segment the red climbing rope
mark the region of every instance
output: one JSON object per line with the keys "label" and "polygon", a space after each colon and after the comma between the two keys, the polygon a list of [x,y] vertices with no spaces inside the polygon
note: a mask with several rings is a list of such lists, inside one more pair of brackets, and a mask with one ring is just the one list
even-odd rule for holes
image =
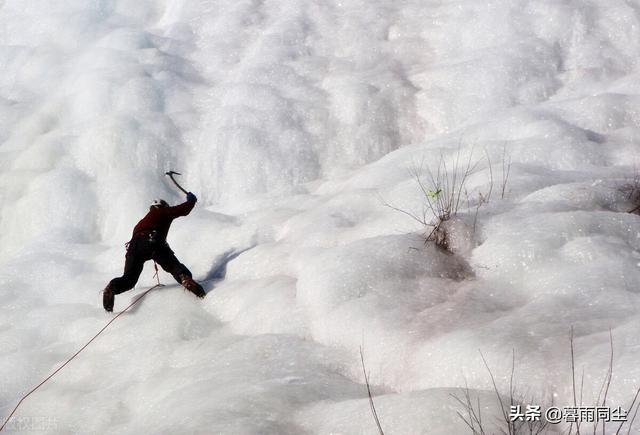
{"label": "red climbing rope", "polygon": [[155,260],[153,260],[154,262],[154,267],[155,271],[154,278],[156,278],[158,284],[156,285],[161,285],[159,278],[159,270],[157,264]]}
{"label": "red climbing rope", "polygon": [[126,308],[115,316],[92,338],[79,350],[57,369],[30,391],[22,397],[0,428],[0,432],[3,430],[19,407],[26,398],[38,389],[61,370],[79,354],[92,342],[114,321],[121,315],[125,313],[148,293],[158,287],[163,286],[159,283],[148,289],[139,296]]}

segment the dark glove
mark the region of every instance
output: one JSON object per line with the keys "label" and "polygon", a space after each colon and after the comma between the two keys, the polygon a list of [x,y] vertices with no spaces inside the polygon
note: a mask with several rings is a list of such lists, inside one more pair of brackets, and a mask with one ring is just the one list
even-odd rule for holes
{"label": "dark glove", "polygon": [[188,192],[186,196],[187,201],[197,202],[197,198],[192,192]]}

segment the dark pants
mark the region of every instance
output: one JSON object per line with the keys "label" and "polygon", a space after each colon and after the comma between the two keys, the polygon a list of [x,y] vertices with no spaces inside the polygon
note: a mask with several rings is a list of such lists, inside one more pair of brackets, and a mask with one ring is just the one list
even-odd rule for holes
{"label": "dark pants", "polygon": [[167,243],[163,240],[154,241],[144,236],[137,236],[132,239],[127,248],[126,258],[123,276],[113,279],[109,284],[115,294],[119,294],[133,288],[137,282],[142,271],[145,262],[152,259],[158,264],[167,272],[173,275],[174,279],[181,284],[181,275],[192,276],[190,271],[181,263],[177,259]]}

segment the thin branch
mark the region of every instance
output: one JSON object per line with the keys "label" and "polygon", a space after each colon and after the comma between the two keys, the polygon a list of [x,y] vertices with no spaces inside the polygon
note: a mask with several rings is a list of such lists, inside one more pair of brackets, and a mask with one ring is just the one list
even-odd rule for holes
{"label": "thin branch", "polygon": [[[515,369],[515,348],[513,348],[512,351],[512,362],[510,378],[509,384],[510,402],[510,406],[513,406],[515,404],[514,400],[514,396],[513,381]],[[512,425],[515,433],[515,424],[509,420],[512,420],[510,419],[508,420],[507,423]]]}
{"label": "thin branch", "polygon": [[[575,409],[577,406],[576,388],[575,373],[575,366],[574,343],[574,330],[572,325],[570,332],[570,340],[571,360],[572,382],[573,399],[574,407]],[[580,434],[579,428],[579,424],[576,423],[576,435]],[[573,427],[573,422],[572,422],[570,427]],[[571,434],[571,431],[568,433]]]}
{"label": "thin branch", "polygon": [[[627,435],[629,435],[631,430],[633,426],[633,424],[637,416],[638,412],[640,408],[640,404],[637,404],[636,407],[633,417],[630,423],[629,422],[629,427],[627,433]],[[634,404],[640,392],[640,387],[636,392],[634,399],[630,407],[629,411],[630,413],[633,409]],[[619,427],[618,431],[618,433],[620,429]]]}
{"label": "thin branch", "polygon": [[381,201],[384,206],[396,211],[400,212],[410,217],[422,225],[427,225],[425,221],[414,214],[408,211],[394,206],[389,203],[378,193],[378,195]]}
{"label": "thin branch", "polygon": [[509,418],[505,411],[503,402],[496,384],[494,376],[488,365],[485,358],[481,351],[479,351],[484,364],[488,371],[490,375],[496,395],[500,405],[504,420],[508,423],[509,435],[513,435],[512,433],[511,426],[509,423]]}
{"label": "thin branch", "polygon": [[363,372],[367,390],[369,402],[372,414],[374,419],[380,435],[384,435],[384,432],[381,426],[377,413],[373,399],[370,386],[368,372],[367,374],[364,358],[362,346],[360,346],[360,354]]}
{"label": "thin branch", "polygon": [[455,412],[471,430],[473,435],[479,434],[478,433],[475,429],[472,423],[466,420],[464,416],[458,411]]}
{"label": "thin branch", "polygon": [[464,401],[454,394],[450,394],[450,396],[466,409],[468,416],[468,420],[466,419],[459,413],[458,414],[472,430],[474,435],[485,435],[482,420],[479,395],[477,398],[477,414],[472,403],[470,392],[466,379],[465,378]]}
{"label": "thin branch", "polygon": [[[609,329],[610,343],[610,357],[607,381],[602,404],[603,407],[606,406],[607,397],[612,378],[613,368],[614,353],[613,340],[612,331],[613,330]],[[602,428],[603,434],[606,433],[605,429],[606,423],[605,419],[603,419],[602,424]]]}
{"label": "thin branch", "polygon": [[[630,412],[633,408],[640,393],[640,387],[636,392],[636,393],[632,402],[629,408],[629,410]],[[627,421],[622,421],[618,428],[616,432],[616,435],[618,435],[620,431],[626,422]],[[634,417],[632,421],[635,420],[635,414]],[[630,424],[629,430],[631,429],[631,425]],[[636,412],[637,414],[637,409]]]}
{"label": "thin branch", "polygon": [[[506,188],[508,181],[512,161],[511,159],[511,155],[508,155],[508,162],[505,166],[506,156],[507,158],[506,149],[506,145],[503,145],[502,166],[502,180],[501,199],[504,199]],[[504,170],[506,165],[506,171]]]}
{"label": "thin branch", "polygon": [[488,151],[485,148],[485,154],[488,164],[490,175],[490,186],[489,191],[486,197],[487,203],[490,199],[492,194],[494,182],[494,178],[493,174],[492,165]]}

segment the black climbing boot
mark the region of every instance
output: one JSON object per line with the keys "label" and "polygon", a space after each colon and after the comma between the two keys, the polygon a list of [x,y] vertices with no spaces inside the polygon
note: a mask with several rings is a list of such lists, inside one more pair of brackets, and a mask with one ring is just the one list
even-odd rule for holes
{"label": "black climbing boot", "polygon": [[107,286],[103,291],[103,305],[104,309],[108,312],[112,312],[113,310],[115,296],[113,291],[110,286]]}
{"label": "black climbing boot", "polygon": [[202,287],[188,275],[180,275],[182,286],[200,298],[205,298],[206,294]]}

